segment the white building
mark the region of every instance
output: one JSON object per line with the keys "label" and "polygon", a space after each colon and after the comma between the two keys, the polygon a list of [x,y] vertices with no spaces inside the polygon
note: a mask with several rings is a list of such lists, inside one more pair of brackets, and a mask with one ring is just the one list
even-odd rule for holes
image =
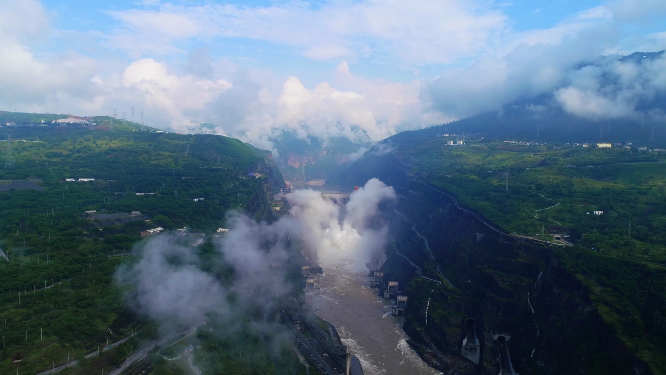
{"label": "white building", "polygon": [[91,182],[96,180],[93,178],[80,178],[79,177],[78,182]]}
{"label": "white building", "polygon": [[603,211],[593,211],[593,214],[596,215],[601,215],[605,212]]}
{"label": "white building", "polygon": [[194,198],[193,201],[195,202],[204,201],[204,198]]}
{"label": "white building", "polygon": [[55,120],[54,119],[53,123],[58,123],[60,124],[65,123],[69,123],[88,124],[89,122],[90,121],[85,118],[73,116],[69,116],[68,118]]}
{"label": "white building", "polygon": [[141,237],[146,237],[162,232],[164,229],[161,227],[156,227],[158,228],[151,229],[141,232]]}

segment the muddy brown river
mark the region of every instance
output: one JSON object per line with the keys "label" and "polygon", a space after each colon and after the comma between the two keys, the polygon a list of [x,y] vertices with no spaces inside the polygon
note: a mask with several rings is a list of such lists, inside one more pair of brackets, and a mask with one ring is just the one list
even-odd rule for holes
{"label": "muddy brown river", "polygon": [[319,308],[318,315],[332,323],[338,331],[344,344],[348,346],[351,353],[360,358],[365,375],[430,375],[442,374],[424,363],[406,342],[407,337],[401,329],[402,319],[391,316],[391,302],[378,297],[375,290],[370,288],[367,273],[352,272],[351,261],[342,261],[324,268],[325,274],[318,277],[321,288],[321,296],[318,302]]}

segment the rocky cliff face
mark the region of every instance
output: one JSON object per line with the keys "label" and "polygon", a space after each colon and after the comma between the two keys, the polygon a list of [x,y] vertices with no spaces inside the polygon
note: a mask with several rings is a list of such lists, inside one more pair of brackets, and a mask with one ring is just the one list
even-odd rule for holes
{"label": "rocky cliff face", "polygon": [[[619,341],[594,307],[585,285],[559,261],[557,254],[562,248],[524,241],[506,235],[474,213],[459,206],[453,198],[425,184],[389,156],[365,161],[354,166],[345,177],[347,183],[359,185],[370,177],[377,177],[395,188],[400,197],[393,225],[393,247],[387,250],[388,260],[383,264],[384,280],[399,280],[403,292],[409,295],[405,327],[413,345],[425,360],[445,373],[472,374],[497,374],[504,361],[496,334],[505,334],[509,339],[506,345],[513,370],[521,374],[651,374],[647,367],[625,343]],[[476,365],[461,355],[461,345],[466,334],[465,323],[470,318],[474,319],[481,352],[480,364]],[[429,279],[444,280],[440,286]]]}

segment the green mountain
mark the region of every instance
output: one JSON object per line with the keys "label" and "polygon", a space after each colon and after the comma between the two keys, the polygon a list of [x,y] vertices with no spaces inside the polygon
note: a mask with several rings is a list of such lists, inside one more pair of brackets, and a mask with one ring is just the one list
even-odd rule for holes
{"label": "green mountain", "polygon": [[0,111],[0,126],[10,130],[16,127],[36,127],[34,126],[55,128],[58,127],[83,128],[92,128],[100,130],[135,131],[158,131],[160,130],[145,125],[123,119],[118,119],[108,116],[97,116],[85,117],[62,114],[53,114],[31,113]]}
{"label": "green mountain", "polygon": [[[663,312],[666,308],[666,189],[666,152],[633,147],[603,148],[562,143],[520,142],[503,133],[498,140],[485,138],[467,139],[464,147],[448,144],[463,138],[443,135],[443,128],[397,134],[381,143],[388,153],[368,152],[335,180],[336,184],[359,185],[374,176],[393,186],[399,193],[393,245],[382,269],[390,279],[400,281],[409,297],[405,329],[422,357],[445,373],[453,369],[462,374],[490,373],[499,366],[501,346],[491,335],[501,333],[510,334],[510,357],[516,372],[546,374],[582,373],[595,374],[625,373],[666,374],[666,322]],[[482,360],[478,368],[462,357],[460,347],[468,317],[474,319],[481,340]],[[428,279],[442,281],[439,286]]]}
{"label": "green mountain", "polygon": [[[66,362],[67,357],[81,360],[80,366],[62,373],[91,374],[117,367],[143,341],[158,335],[153,324],[127,307],[123,301],[124,290],[112,281],[119,265],[132,261],[133,257],[125,257],[136,243],[142,240],[142,232],[159,227],[169,230],[186,226],[193,231],[210,232],[225,225],[225,212],[231,209],[244,211],[257,219],[273,220],[272,197],[284,184],[267,151],[259,150],[236,139],[209,135],[183,135],[141,131],[104,131],[98,127],[64,126],[11,126],[11,143],[0,141],[0,151],[5,166],[0,171],[0,330],[3,342],[0,352],[0,374],[34,374]],[[248,344],[257,354],[252,365],[235,359],[235,354],[219,360],[230,366],[261,369],[274,368],[273,357],[265,353],[259,337],[248,335]],[[81,359],[107,342],[114,342],[131,335],[138,328],[140,333],[124,344],[90,359]],[[207,241],[199,248],[211,262],[218,261],[212,254],[212,245]],[[165,361],[153,353],[152,368],[168,367]],[[205,345],[216,345],[211,337]],[[296,358],[289,351],[284,358]]]}

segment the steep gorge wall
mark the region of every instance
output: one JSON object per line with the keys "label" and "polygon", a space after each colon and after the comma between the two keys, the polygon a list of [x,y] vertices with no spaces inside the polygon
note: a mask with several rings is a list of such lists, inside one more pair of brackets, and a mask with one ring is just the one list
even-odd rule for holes
{"label": "steep gorge wall", "polygon": [[[504,333],[510,334],[509,348],[514,368],[522,374],[652,374],[624,343],[620,342],[592,304],[586,286],[557,259],[557,248],[519,240],[505,235],[475,213],[458,206],[453,198],[428,186],[390,157],[370,159],[353,167],[346,176],[347,182],[359,185],[370,177],[377,177],[395,188],[400,198],[397,207],[398,214],[392,224],[395,248],[387,250],[388,260],[382,268],[388,278],[400,281],[401,288],[409,294],[409,299],[405,328],[422,357],[446,373],[451,370],[461,374],[497,374],[499,352],[491,334]],[[481,364],[477,367],[461,356],[460,350],[464,334],[464,321],[474,317],[482,348]],[[450,287],[438,287],[433,283],[418,277],[414,265],[420,268],[423,276],[436,279],[445,278],[450,282]]]}

